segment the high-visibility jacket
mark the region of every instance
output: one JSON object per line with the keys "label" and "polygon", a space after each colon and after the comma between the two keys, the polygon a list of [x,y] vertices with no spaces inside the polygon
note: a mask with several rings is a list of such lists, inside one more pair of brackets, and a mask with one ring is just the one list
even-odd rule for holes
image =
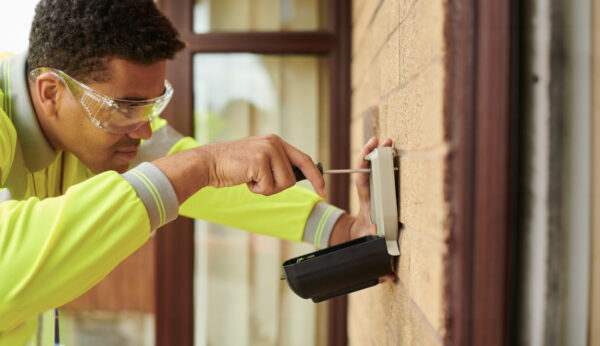
{"label": "high-visibility jacket", "polygon": [[38,314],[71,301],[94,286],[124,259],[147,241],[152,231],[172,220],[179,214],[288,240],[314,242],[320,247],[326,246],[331,231],[342,211],[321,201],[320,197],[310,190],[294,187],[269,197],[252,194],[245,185],[219,189],[208,187],[200,190],[179,207],[171,183],[157,167],[147,161],[199,145],[191,138],[181,136],[161,118],[152,122],[153,137],[141,144],[136,166],[122,175],[112,170],[95,175],[68,151],[55,152],[46,139],[38,123],[30,98],[27,83],[25,54],[0,57],[0,317],[0,345],[22,345],[35,334]]}

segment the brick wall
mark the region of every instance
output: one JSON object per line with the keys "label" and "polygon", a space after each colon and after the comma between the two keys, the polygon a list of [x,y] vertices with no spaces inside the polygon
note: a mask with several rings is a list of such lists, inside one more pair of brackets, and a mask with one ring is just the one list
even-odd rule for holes
{"label": "brick wall", "polygon": [[[356,156],[369,133],[375,133],[380,139],[391,137],[400,154],[399,200],[400,220],[404,225],[401,235],[401,255],[397,262],[398,282],[386,284],[350,295],[348,331],[351,345],[442,345],[445,335],[445,308],[443,292],[447,274],[444,270],[444,259],[448,250],[446,243],[449,233],[449,206],[444,197],[444,182],[449,148],[444,138],[445,43],[444,38],[445,0],[353,0],[352,75],[352,155]],[[352,210],[357,211],[357,200],[352,200]]]}

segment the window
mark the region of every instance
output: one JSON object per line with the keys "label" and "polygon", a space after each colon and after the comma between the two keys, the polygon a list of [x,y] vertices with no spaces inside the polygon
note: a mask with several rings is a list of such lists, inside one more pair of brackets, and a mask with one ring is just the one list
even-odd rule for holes
{"label": "window", "polygon": [[[315,250],[311,245],[286,242],[197,220],[195,235],[195,345],[326,345],[326,304],[315,305],[312,301],[300,299],[279,279],[282,261]],[[277,55],[266,55],[243,53],[209,53],[193,55],[194,103],[194,134],[200,143],[231,140],[256,135],[275,133],[309,154],[315,160],[328,159],[329,137],[320,135],[321,130],[328,127],[329,111],[327,60],[319,56]]]}
{"label": "window", "polygon": [[324,0],[263,0],[259,1],[253,0],[196,0],[194,7],[193,29],[195,33],[249,31],[284,31],[317,30],[327,29],[329,25],[329,13],[330,1]]}
{"label": "window", "polygon": [[[295,1],[289,0],[267,1],[192,1],[160,0],[159,5],[177,26],[188,46],[168,67],[168,77],[177,92],[164,115],[175,128],[204,142],[279,131],[283,138],[307,151],[333,168],[349,167],[349,3],[337,0],[325,1]],[[211,239],[227,238],[231,242],[229,251],[241,244],[238,250],[258,261],[264,260],[270,266],[257,273],[250,264],[245,269],[239,282],[248,282],[248,277],[279,276],[282,257],[289,257],[290,243],[281,244],[276,252],[259,254],[255,250],[278,240],[263,238],[233,230],[226,231],[198,222],[198,234],[194,230],[194,222],[180,218],[157,234],[157,344],[174,344],[204,344],[216,335],[205,322],[215,302],[207,295],[219,285],[218,281],[198,280],[199,286],[194,288],[194,271],[201,278],[219,265],[232,265],[227,258],[220,264],[207,251],[202,254],[199,247],[213,244]],[[317,328],[327,328],[327,344],[342,345],[346,343],[345,299],[340,299],[329,304],[329,324],[316,325],[314,335],[323,335]],[[347,209],[349,177],[336,177],[329,182],[329,202]],[[308,116],[315,125],[303,137],[294,131],[285,132],[300,116]],[[235,326],[247,333],[273,333],[272,325],[256,332],[247,318]],[[245,306],[237,305],[239,315],[247,313],[249,304],[267,305],[245,298]],[[207,85],[205,78],[227,86],[223,93],[214,91],[222,85]],[[210,74],[222,75],[227,70],[226,83]],[[240,66],[247,66],[243,74],[231,72]],[[243,296],[263,287],[238,291]],[[216,308],[224,316],[237,313]],[[240,267],[231,267],[223,272],[235,273]],[[307,302],[313,310],[324,306]],[[201,238],[196,248],[195,233]],[[195,267],[195,254],[200,258]],[[227,339],[234,344],[240,339]],[[227,290],[237,285],[227,284]]]}

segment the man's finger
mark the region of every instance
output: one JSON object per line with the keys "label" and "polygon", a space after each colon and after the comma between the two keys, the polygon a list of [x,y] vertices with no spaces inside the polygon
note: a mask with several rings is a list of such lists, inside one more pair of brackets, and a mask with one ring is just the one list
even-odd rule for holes
{"label": "man's finger", "polygon": [[275,187],[274,178],[270,162],[263,162],[265,165],[261,167],[257,167],[255,168],[258,175],[251,181],[246,184],[252,192],[265,195],[270,195],[276,192]]}
{"label": "man's finger", "polygon": [[[359,197],[359,201],[368,201],[369,197],[369,173],[361,173],[356,175],[356,182],[357,190]],[[358,157],[357,166],[359,169],[364,168],[368,168],[368,162],[365,158],[365,156],[376,148],[378,144],[378,141],[376,137],[372,137],[363,147],[360,152]]]}
{"label": "man's finger", "polygon": [[393,274],[389,274],[379,278],[379,283],[383,283],[386,282],[391,281],[393,282],[397,280],[399,278],[395,275]]}
{"label": "man's finger", "polygon": [[378,139],[375,137],[371,137],[368,142],[364,145],[359,154],[358,160],[357,164],[358,168],[368,168],[368,163],[366,159],[365,161],[365,156],[375,149],[376,148],[377,148],[378,143]]}
{"label": "man's finger", "polygon": [[277,190],[281,191],[294,185],[296,182],[290,161],[282,143],[284,142],[282,141],[275,144],[277,151],[277,156],[272,158],[271,165],[272,170],[274,179],[274,183]]}
{"label": "man's finger", "polygon": [[314,163],[310,157],[294,147],[287,143],[282,142],[285,151],[291,163],[301,170],[304,175],[311,183],[315,189],[318,194],[323,197],[326,196],[325,182],[323,176]]}

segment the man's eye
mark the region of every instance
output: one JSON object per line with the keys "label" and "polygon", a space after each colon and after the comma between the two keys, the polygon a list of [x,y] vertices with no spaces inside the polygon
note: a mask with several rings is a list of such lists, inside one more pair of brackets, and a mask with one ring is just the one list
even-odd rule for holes
{"label": "man's eye", "polygon": [[120,114],[125,117],[129,119],[132,118],[134,118],[136,114],[132,109],[126,108],[120,108],[119,111]]}

